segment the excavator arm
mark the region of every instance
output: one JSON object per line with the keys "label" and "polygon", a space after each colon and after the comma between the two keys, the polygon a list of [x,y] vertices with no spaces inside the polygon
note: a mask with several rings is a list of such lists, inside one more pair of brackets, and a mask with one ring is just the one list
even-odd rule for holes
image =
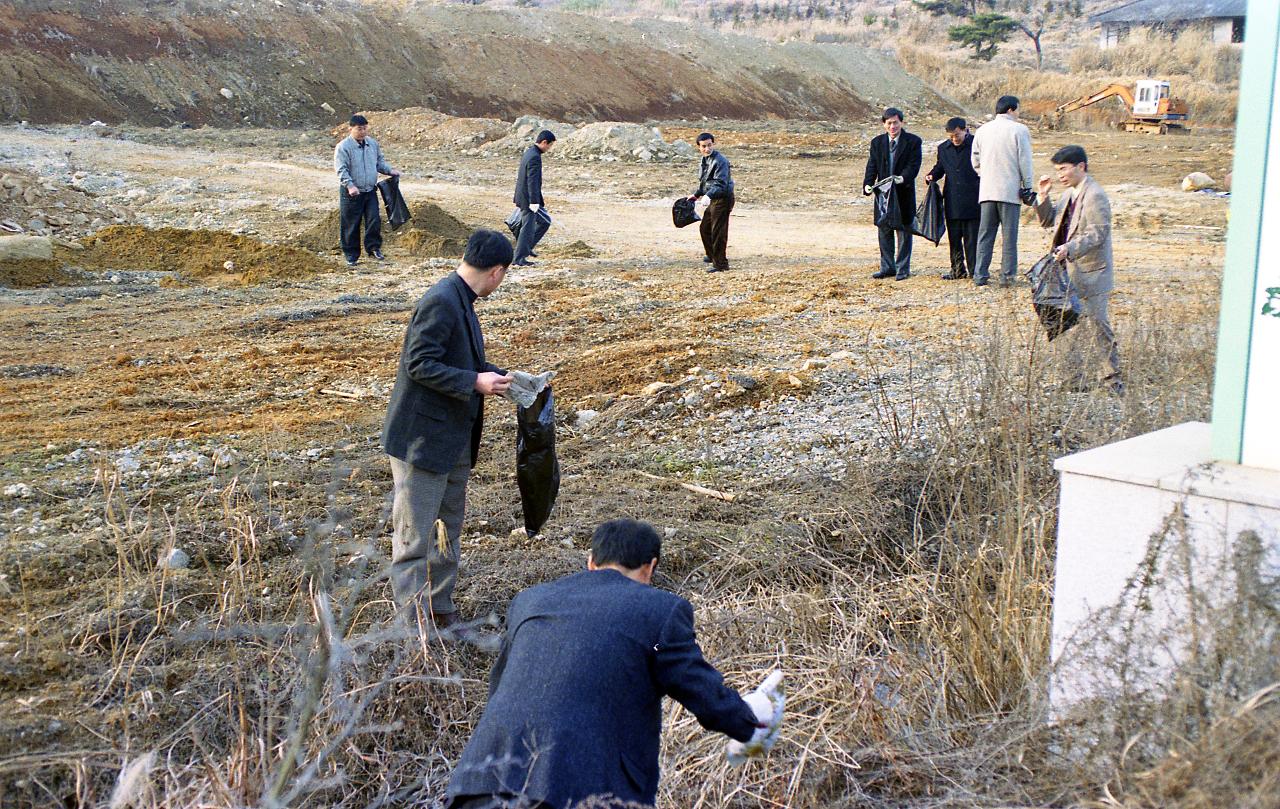
{"label": "excavator arm", "polygon": [[1061,116],[1107,99],[1113,97],[1120,97],[1131,111],[1134,105],[1134,99],[1132,91],[1127,86],[1120,84],[1112,84],[1090,95],[1083,96],[1060,106],[1055,109],[1055,116]]}

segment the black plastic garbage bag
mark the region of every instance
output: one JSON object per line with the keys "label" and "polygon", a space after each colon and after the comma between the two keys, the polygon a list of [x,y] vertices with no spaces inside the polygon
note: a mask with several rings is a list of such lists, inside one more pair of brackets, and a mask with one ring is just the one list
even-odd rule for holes
{"label": "black plastic garbage bag", "polygon": [[555,418],[552,388],[548,384],[529,407],[517,407],[517,481],[520,492],[525,529],[529,536],[535,536],[546,523],[556,499],[560,484],[560,468],[555,449]]}
{"label": "black plastic garbage bag", "polygon": [[673,204],[672,209],[672,216],[675,227],[682,228],[694,223],[700,221],[701,217],[696,213],[695,206],[695,201],[691,200],[686,197],[678,198]]}
{"label": "black plastic garbage bag", "polygon": [[874,209],[874,224],[899,230],[904,229],[898,196],[895,186],[891,183],[880,183],[875,186]]}
{"label": "black plastic garbage bag", "polygon": [[398,177],[393,176],[378,182],[377,186],[385,207],[390,227],[394,231],[411,219],[410,211],[398,187]]}
{"label": "black plastic garbage bag", "polygon": [[[535,212],[534,222],[537,228],[537,236],[535,243],[540,240],[552,224],[552,220],[544,205]],[[505,224],[512,234],[514,239],[518,239],[522,224],[522,212],[521,208],[517,208],[505,219]]]}
{"label": "black plastic garbage bag", "polygon": [[1050,252],[1038,260],[1025,274],[1029,279],[1032,295],[1033,308],[1046,331],[1048,339],[1052,341],[1078,323],[1083,308],[1070,277],[1066,263],[1055,260]]}
{"label": "black plastic garbage bag", "polygon": [[946,228],[944,206],[944,200],[936,182],[929,184],[924,200],[915,213],[912,227],[913,233],[937,245],[945,233]]}

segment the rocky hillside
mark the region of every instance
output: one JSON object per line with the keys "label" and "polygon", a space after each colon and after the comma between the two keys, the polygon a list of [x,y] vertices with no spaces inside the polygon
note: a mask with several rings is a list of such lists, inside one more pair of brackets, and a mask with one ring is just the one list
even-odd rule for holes
{"label": "rocky hillside", "polygon": [[900,103],[910,109],[945,110],[949,105],[920,82],[904,74],[889,55],[845,44],[777,43],[708,31],[684,22],[641,20],[628,22],[532,9],[486,9],[450,5],[397,9],[336,0],[23,0],[0,3],[0,119],[39,122],[131,121],[144,124],[285,125],[334,123],[353,110],[426,106],[456,115],[512,118],[529,112],[570,120],[692,118],[863,118],[883,103]]}

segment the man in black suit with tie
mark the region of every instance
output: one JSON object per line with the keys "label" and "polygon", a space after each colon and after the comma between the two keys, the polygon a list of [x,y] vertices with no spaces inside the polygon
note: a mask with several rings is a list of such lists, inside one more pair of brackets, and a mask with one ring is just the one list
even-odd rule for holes
{"label": "man in black suit with tie", "polygon": [[744,742],[758,736],[768,724],[703,657],[694,635],[692,606],[684,599],[649,585],[660,556],[661,540],[651,526],[628,519],[603,523],[593,534],[587,570],[522,591],[510,604],[501,653],[491,673],[488,704],[450,780],[446,798],[449,809],[495,809],[515,806],[562,809],[594,796],[630,805],[654,805],[659,779],[659,746],[664,695],[678,700],[705,727]]}
{"label": "man in black suit with tie", "polygon": [[550,151],[557,137],[549,130],[542,130],[537,136],[536,141],[524,151],[519,165],[513,201],[521,211],[521,222],[513,263],[517,266],[527,266],[533,264],[527,260],[533,253],[534,248],[547,230],[538,222],[537,212],[545,205],[542,193],[542,155]]}
{"label": "man in black suit with tie", "polygon": [[882,193],[896,193],[900,214],[900,221],[896,223],[883,223],[879,225],[880,270],[871,277],[878,279],[893,277],[900,281],[910,277],[910,261],[912,250],[912,222],[915,210],[915,180],[921,167],[922,155],[922,138],[903,130],[903,114],[901,110],[891,107],[884,110],[881,121],[886,132],[872,139],[864,176],[863,195],[872,195],[876,183],[894,177],[901,177],[901,181]]}
{"label": "man in black suit with tie", "polygon": [[[493,293],[503,281],[513,256],[510,240],[493,230],[478,230],[470,236],[458,270],[435,283],[419,300],[407,329],[382,435],[383,448],[389,457],[393,479],[393,547],[391,577],[395,599],[402,608],[421,606],[441,629],[459,622],[452,596],[456,580],[466,487],[479,450],[483,421],[484,397],[500,395],[511,385],[512,375],[486,361],[482,332],[473,307],[475,301]],[[438,540],[437,520],[443,523],[448,542]]]}
{"label": "man in black suit with tie", "polygon": [[967,130],[966,120],[955,116],[947,122],[945,128],[948,138],[938,145],[936,163],[925,178],[926,185],[947,178],[943,189],[944,211],[950,250],[951,271],[943,276],[943,280],[957,280],[971,277],[975,266],[980,209],[979,200],[979,177],[972,165],[971,156],[974,137]]}

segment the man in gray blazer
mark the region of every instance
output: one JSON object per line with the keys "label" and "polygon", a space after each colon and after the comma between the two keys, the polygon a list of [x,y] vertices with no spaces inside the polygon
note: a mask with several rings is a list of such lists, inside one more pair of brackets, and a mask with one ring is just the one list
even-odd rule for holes
{"label": "man in gray blazer", "polygon": [[705,727],[744,743],[766,724],[737,692],[725,686],[721,674],[705,660],[695,639],[692,608],[687,600],[649,585],[661,554],[661,539],[651,526],[631,520],[614,520],[598,527],[592,538],[587,570],[521,591],[510,604],[501,651],[490,676],[488,704],[451,777],[447,792],[449,809],[489,809],[512,806],[563,809],[595,796],[647,806],[654,805],[659,781],[659,746],[664,695],[678,700]]}
{"label": "man in gray blazer", "polygon": [[1015,282],[1017,271],[1017,244],[1020,209],[1024,188],[1029,196],[1033,181],[1033,168],[1030,133],[1027,127],[1018,121],[1018,99],[1013,96],[1002,96],[996,103],[996,116],[977,130],[971,148],[972,166],[980,177],[979,194],[980,212],[976,263],[973,274],[976,287],[988,285],[997,229],[1003,231],[1001,286],[1010,286]]}
{"label": "man in gray blazer", "polygon": [[1052,180],[1048,175],[1040,176],[1035,209],[1042,227],[1053,227],[1051,248],[1056,259],[1067,263],[1072,284],[1081,300],[1084,320],[1076,331],[1068,334],[1070,349],[1068,360],[1071,375],[1069,386],[1076,390],[1091,389],[1098,379],[1098,366],[1105,363],[1108,370],[1102,381],[1109,391],[1118,395],[1123,394],[1120,360],[1116,339],[1109,318],[1109,300],[1113,287],[1113,259],[1111,235],[1111,208],[1105,191],[1088,173],[1087,155],[1082,146],[1065,146],[1051,157],[1059,182],[1067,189],[1063,198],[1056,205],[1051,198]]}
{"label": "man in gray blazer", "polygon": [[[483,337],[473,306],[476,299],[488,297],[503,281],[513,256],[509,239],[493,230],[477,230],[469,238],[462,262],[455,272],[435,283],[419,300],[407,329],[382,436],[383,449],[389,456],[393,479],[393,548],[391,578],[396,601],[403,607],[422,606],[441,629],[459,621],[452,596],[456,579],[466,486],[479,449],[483,422],[484,397],[500,395],[509,388],[513,376],[486,361]],[[443,523],[448,542],[438,541],[437,520]]]}
{"label": "man in gray blazer", "polygon": [[546,231],[535,214],[545,205],[542,193],[542,155],[550,151],[557,137],[549,130],[542,130],[537,136],[535,143],[529,146],[522,155],[517,174],[513,202],[521,211],[521,225],[518,237],[513,264],[517,266],[527,266],[533,264],[527,259],[534,254],[534,248]]}

